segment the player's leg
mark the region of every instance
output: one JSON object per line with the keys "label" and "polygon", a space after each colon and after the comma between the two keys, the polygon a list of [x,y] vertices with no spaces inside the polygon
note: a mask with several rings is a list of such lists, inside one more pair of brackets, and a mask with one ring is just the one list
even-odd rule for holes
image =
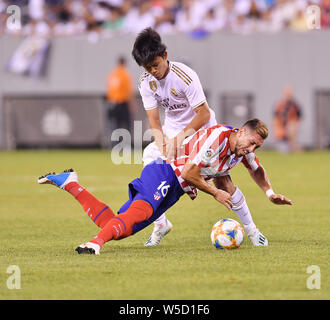
{"label": "player's leg", "polygon": [[[155,246],[159,245],[163,237],[167,235],[172,229],[173,227],[172,223],[168,220],[165,214],[162,214],[159,218],[154,221],[154,227],[153,231],[146,241],[144,246]],[[157,147],[155,142],[154,142],[152,143],[151,143],[144,149],[143,156],[142,160],[144,165],[145,166],[153,161],[157,158],[161,156],[160,150]]]}
{"label": "player's leg", "polygon": [[147,202],[142,200],[137,200],[132,202],[126,212],[120,214],[109,220],[102,230],[91,240],[78,246],[75,250],[80,254],[84,253],[91,254],[98,254],[103,245],[107,242],[113,240],[119,240],[127,237],[133,234],[133,227],[139,223],[148,219],[153,213],[153,209],[151,205]]}
{"label": "player's leg", "polygon": [[233,206],[232,210],[235,212],[241,221],[247,234],[253,245],[258,246],[268,246],[268,241],[264,235],[258,230],[254,222],[248,206],[245,198],[243,194],[239,188],[234,185],[229,174],[228,175],[217,177],[214,181],[216,188],[224,190],[231,194],[232,198]]}
{"label": "player's leg", "polygon": [[70,193],[82,206],[84,210],[93,222],[101,228],[105,226],[109,220],[113,218],[115,215],[109,206],[103,202],[99,200],[78,183],[78,175],[73,169],[69,169],[59,174],[48,174],[39,178],[38,181],[41,184],[52,184]]}
{"label": "player's leg", "polygon": [[106,226],[102,229],[94,239],[79,246],[76,250],[80,253],[87,253],[98,254],[100,249],[106,241],[115,240],[119,240],[136,233],[149,225],[169,208],[174,205],[183,194],[183,192],[170,165],[164,162],[160,164],[153,163],[145,167],[142,172],[141,177],[132,181],[129,185],[129,190],[130,200],[125,203],[118,212],[119,214],[108,222]]}
{"label": "player's leg", "polygon": [[150,246],[155,246],[159,245],[164,236],[165,236],[173,229],[173,225],[172,224],[167,218],[165,214],[162,214],[159,218],[154,221],[154,228],[151,234],[146,241],[144,245],[147,247]]}

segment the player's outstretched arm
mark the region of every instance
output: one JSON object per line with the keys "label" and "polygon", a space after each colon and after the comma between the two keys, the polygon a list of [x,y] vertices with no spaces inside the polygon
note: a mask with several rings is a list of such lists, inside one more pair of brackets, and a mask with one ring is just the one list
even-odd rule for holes
{"label": "player's outstretched arm", "polygon": [[187,162],[184,167],[181,174],[182,178],[186,180],[190,184],[194,186],[198,189],[213,196],[216,200],[222,204],[230,211],[233,205],[231,196],[228,192],[219,189],[206,182],[204,178],[201,176],[199,167],[193,163]]}
{"label": "player's outstretched arm", "polygon": [[253,179],[257,184],[266,194],[270,201],[278,205],[292,205],[292,201],[280,194],[276,194],[273,190],[271,186],[271,184],[267,176],[265,169],[264,169],[261,164],[255,171],[249,169],[250,174]]}

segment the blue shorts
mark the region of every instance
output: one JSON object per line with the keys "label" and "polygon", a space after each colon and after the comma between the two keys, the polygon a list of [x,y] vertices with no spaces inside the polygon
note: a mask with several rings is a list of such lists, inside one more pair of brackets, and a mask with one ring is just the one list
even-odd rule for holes
{"label": "blue shorts", "polygon": [[141,174],[140,178],[134,179],[129,185],[129,200],[119,209],[118,214],[123,213],[127,210],[133,201],[140,200],[148,202],[153,207],[153,213],[150,218],[133,226],[133,234],[138,232],[146,227],[162,215],[167,210],[175,204],[184,193],[171,166],[161,159],[158,159],[145,166]]}

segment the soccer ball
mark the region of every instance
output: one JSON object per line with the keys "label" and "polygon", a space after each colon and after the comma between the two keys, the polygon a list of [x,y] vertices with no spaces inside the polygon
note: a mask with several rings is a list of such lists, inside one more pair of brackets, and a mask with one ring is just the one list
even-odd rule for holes
{"label": "soccer ball", "polygon": [[211,241],[214,246],[218,249],[231,249],[238,248],[242,243],[244,239],[244,230],[240,224],[236,221],[232,219],[227,218],[219,221],[212,227],[211,236]]}

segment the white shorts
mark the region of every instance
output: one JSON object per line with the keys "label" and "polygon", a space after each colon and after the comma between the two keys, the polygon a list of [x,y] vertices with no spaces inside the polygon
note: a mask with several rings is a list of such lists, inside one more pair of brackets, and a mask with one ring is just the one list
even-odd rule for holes
{"label": "white shorts", "polygon": [[142,159],[144,167],[145,166],[158,158],[164,158],[161,153],[155,142],[151,142],[144,150]]}

